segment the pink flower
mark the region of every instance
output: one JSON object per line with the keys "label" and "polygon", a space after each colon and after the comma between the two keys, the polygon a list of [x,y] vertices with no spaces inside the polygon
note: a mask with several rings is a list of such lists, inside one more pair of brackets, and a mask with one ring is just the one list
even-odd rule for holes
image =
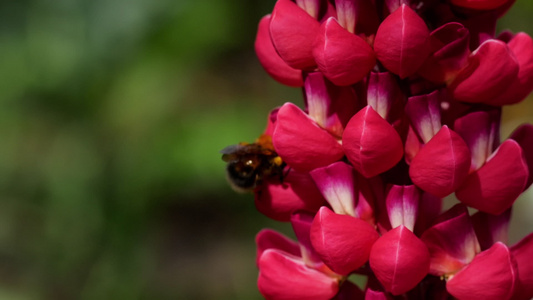
{"label": "pink flower", "polygon": [[426,246],[413,232],[418,214],[418,208],[421,195],[415,186],[392,186],[387,196],[386,203],[388,216],[391,223],[392,229],[381,236],[373,245],[370,254],[370,266],[378,280],[383,284],[385,290],[395,295],[400,295],[414,288],[428,273],[430,265],[430,255]]}
{"label": "pink flower", "polygon": [[295,212],[301,210],[316,212],[324,203],[324,199],[317,188],[315,187],[312,179],[309,173],[291,169],[285,171],[286,174],[281,181],[277,178],[267,179],[260,190],[255,193],[255,203],[257,210],[268,217],[276,220],[285,222],[290,220],[290,216]]}
{"label": "pink flower", "polygon": [[455,127],[467,141],[472,151],[473,168],[468,176],[456,192],[457,198],[467,205],[492,214],[500,214],[509,208],[524,190],[529,177],[529,169],[523,155],[522,149],[518,143],[511,139],[505,141],[493,151],[494,145],[494,135],[491,131],[493,127],[491,122],[495,122],[499,120],[492,120],[488,112],[475,112],[456,120]]}
{"label": "pink flower", "polygon": [[[289,166],[302,171],[309,171],[315,168],[325,166],[341,159],[344,155],[340,140],[345,125],[349,117],[355,109],[356,101],[354,91],[349,87],[335,87],[318,73],[308,74],[305,83],[305,87],[307,99],[308,115],[292,103],[285,103],[278,112],[276,128],[273,135],[274,148],[281,157]],[[301,148],[309,150],[302,155]]]}
{"label": "pink flower", "polygon": [[[277,0],[272,13],[260,21],[255,46],[257,55],[263,67],[275,80],[290,86],[303,87],[304,97],[302,106],[287,102],[270,114],[268,126],[259,140],[272,138],[267,161],[284,167],[282,176],[255,171],[261,181],[255,190],[255,205],[262,214],[279,221],[291,221],[298,243],[270,230],[263,230],[257,236],[258,287],[266,299],[529,299],[533,297],[533,233],[513,246],[508,246],[508,231],[513,203],[533,182],[533,124],[522,124],[505,140],[499,139],[502,106],[522,102],[533,89],[533,40],[528,34],[505,31],[496,37],[497,20],[513,5],[514,0],[419,0],[413,1],[391,0]],[[460,203],[443,212],[443,197],[455,196]],[[366,283],[362,285],[351,281],[355,273]],[[252,166],[254,161],[243,160],[243,164]],[[469,209],[478,210],[471,217]]]}
{"label": "pink flower", "polygon": [[509,47],[503,42],[498,40],[490,39],[481,44],[470,56],[468,64],[455,78],[450,84],[449,88],[452,92],[453,97],[457,100],[472,103],[488,103],[495,97],[501,94],[516,80],[519,73],[519,63]]}
{"label": "pink flower", "polygon": [[291,67],[297,69],[312,69],[315,65],[312,53],[312,45],[320,27],[320,23],[312,16],[293,2],[289,0],[278,0],[272,13],[270,24],[270,34],[274,46],[281,58]]}
{"label": "pink flower", "polygon": [[357,171],[367,178],[373,177],[390,169],[399,162],[403,154],[403,145],[400,137],[393,127],[376,112],[371,106],[367,106],[354,115],[346,126],[342,139],[343,143],[342,146],[347,157]]}
{"label": "pink flower", "polygon": [[439,83],[451,81],[467,64],[467,60],[470,54],[469,45],[470,38],[468,30],[461,23],[449,22],[431,32],[430,37],[431,53],[419,70],[419,74],[430,81]]}
{"label": "pink flower", "polygon": [[404,4],[385,19],[378,29],[374,44],[374,49],[378,59],[389,71],[400,76],[400,78],[405,78],[414,74],[424,62],[424,60],[428,57],[430,49],[429,36],[429,31],[424,22],[411,8]]}
{"label": "pink flower", "polygon": [[258,288],[266,299],[329,299],[336,295],[339,290],[341,276],[333,272],[318,259],[305,237],[306,233],[308,237],[310,223],[305,220],[305,216],[294,215],[292,223],[297,235],[303,236],[303,241],[299,244],[272,230],[263,230],[256,235],[257,253],[257,262],[259,269]]}
{"label": "pink flower", "polygon": [[445,125],[441,125],[439,104],[441,94],[434,92],[428,95],[410,97],[406,108],[406,112],[410,119],[412,126],[424,144],[415,148],[417,154],[413,153],[410,162],[409,175],[413,183],[425,191],[442,198],[452,193],[461,185],[468,175],[470,167],[470,152],[466,144],[460,136]]}
{"label": "pink flower", "polygon": [[272,43],[272,40],[270,36],[270,29],[271,15],[264,16],[259,23],[258,30],[255,42],[255,50],[258,58],[261,64],[267,73],[276,80],[281,83],[290,86],[304,86],[302,71],[291,67],[280,57]]}
{"label": "pink flower", "polygon": [[313,56],[317,64],[319,69],[330,81],[339,86],[344,86],[356,83],[363,79],[375,65],[376,61],[375,55],[372,49],[365,40],[342,27],[335,18],[331,17],[321,25],[318,35],[313,45]]}

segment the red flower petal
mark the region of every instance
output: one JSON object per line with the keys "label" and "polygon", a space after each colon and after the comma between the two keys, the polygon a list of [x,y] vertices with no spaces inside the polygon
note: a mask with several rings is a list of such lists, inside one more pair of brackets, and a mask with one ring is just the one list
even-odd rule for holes
{"label": "red flower petal", "polygon": [[258,265],[259,259],[264,251],[268,249],[276,249],[281,250],[295,256],[300,256],[300,247],[298,244],[282,234],[270,229],[263,229],[257,234],[255,239],[257,248],[256,253],[256,261]]}
{"label": "red flower petal", "polygon": [[485,250],[491,247],[495,242],[501,242],[507,245],[508,239],[508,232],[509,224],[511,217],[511,209],[508,209],[503,213],[499,215],[494,215],[485,213],[481,211],[476,212],[472,217],[472,222],[479,242],[482,250]]}
{"label": "red flower petal", "polygon": [[436,29],[430,34],[431,54],[419,70],[420,75],[429,80],[438,83],[442,83],[450,80],[467,65],[467,60],[470,53],[469,48],[469,32],[461,23],[450,22]]}
{"label": "red flower petal", "polygon": [[416,14],[411,8],[404,4],[385,19],[380,25],[376,34],[374,45],[374,49],[379,60],[388,70],[404,78],[414,74],[428,57],[430,49],[429,36],[429,31],[423,19]]}
{"label": "red flower petal", "polygon": [[400,161],[403,155],[403,144],[398,134],[390,124],[386,121],[369,106],[367,106],[354,115],[345,128],[342,139],[343,143],[343,148],[347,157],[357,171],[367,178],[373,177],[390,169]]}
{"label": "red flower petal", "polygon": [[279,250],[273,249],[267,249],[261,256],[259,260],[259,271],[258,286],[259,290],[264,297],[268,299],[282,299],[286,300],[293,299],[309,299],[320,300],[329,299],[335,296],[338,291],[339,287],[338,279],[306,266],[302,260],[298,258]]}
{"label": "red flower petal", "polygon": [[299,7],[293,2],[289,0],[278,0],[273,10],[270,25],[270,32],[273,44],[281,58],[290,66],[297,69],[308,69],[314,67],[315,63],[312,54],[312,45],[319,29],[320,25],[317,20],[312,17],[305,11]]}
{"label": "red flower petal", "polygon": [[449,129],[447,126],[443,126],[439,132],[421,149],[411,162],[409,174],[414,184],[423,190],[441,198],[447,196],[458,188],[463,182],[467,176],[470,166],[470,152],[465,143],[458,134]]}
{"label": "red flower petal", "polygon": [[418,208],[420,200],[420,192],[414,185],[404,186],[393,185],[389,191],[386,200],[387,209],[392,228],[395,228],[402,225],[413,231],[418,212]]}
{"label": "red flower petal", "polygon": [[494,138],[491,134],[491,129],[495,120],[492,119],[490,113],[486,111],[475,111],[456,119],[454,123],[454,129],[464,140],[467,144],[471,152],[472,159],[470,169],[474,171],[480,168],[491,154],[493,150]]}
{"label": "red flower petal", "polygon": [[341,161],[332,164],[326,167],[318,168],[310,172],[311,176],[324,197],[332,208],[335,213],[348,215],[356,217],[355,207],[357,203],[357,199],[355,191],[355,177],[354,170],[352,166]]}
{"label": "red flower petal", "polygon": [[518,276],[516,264],[509,249],[503,244],[498,242],[489,249],[480,253],[474,258],[470,264],[457,273],[447,281],[446,288],[450,294],[459,299],[483,299],[492,300],[509,299],[512,295],[518,280]]}
{"label": "red flower petal", "polygon": [[358,5],[362,1],[346,0],[336,0],[335,3],[336,5],[337,17],[339,24],[349,32],[351,33],[355,33],[355,30],[357,18],[357,13],[359,8]]}
{"label": "red flower petal", "polygon": [[502,93],[516,80],[519,69],[518,62],[507,45],[503,42],[498,40],[488,40],[482,44],[472,54],[468,67],[461,71],[454,81],[449,86],[454,98],[460,101],[472,103],[488,103]]}
{"label": "red flower petal", "polygon": [[286,103],[279,109],[276,128],[273,135],[273,142],[275,150],[288,165],[293,168],[304,171],[309,171],[315,168],[326,166],[341,159],[344,155],[342,147],[338,141],[325,130],[321,128],[309,117],[300,109],[292,103]]}
{"label": "red flower petal", "polygon": [[472,261],[476,254],[481,250],[469,216],[466,207],[459,203],[440,216],[433,226],[424,232],[421,238],[429,250],[431,259],[430,274],[440,276],[457,272],[464,266]]}
{"label": "red flower petal", "polygon": [[317,211],[325,202],[320,192],[316,187],[312,179],[308,173],[291,169],[286,175],[281,183],[279,178],[267,179],[264,183],[259,191],[255,195],[255,203],[257,210],[272,219],[285,222],[289,221],[291,214],[298,210]]}
{"label": "red flower petal", "polygon": [[429,94],[409,97],[404,111],[411,121],[412,126],[418,134],[424,143],[426,143],[432,139],[440,130],[442,128],[440,110],[440,104],[442,96],[438,89]]}
{"label": "red flower petal", "polygon": [[255,42],[255,52],[262,66],[269,75],[280,83],[290,86],[298,87],[303,86],[302,70],[291,68],[279,55],[273,45],[270,35],[270,25],[271,15],[267,15],[260,20]]}
{"label": "red flower petal", "polygon": [[352,166],[341,161],[332,164],[326,167],[314,169],[310,173],[318,188],[335,213],[348,215],[362,219],[372,225],[375,223],[374,206],[376,195],[375,191],[383,189],[380,183],[380,179],[375,177],[372,181],[368,180],[356,172]]}
{"label": "red flower petal", "polygon": [[519,65],[519,71],[517,77],[502,95],[491,101],[487,104],[498,106],[517,103],[525,99],[532,90],[533,88],[533,40],[527,33],[520,32],[507,44],[517,60]]}
{"label": "red flower petal", "polygon": [[358,101],[353,87],[340,87],[327,80],[321,72],[312,72],[306,76],[304,85],[305,91],[305,101],[308,114],[320,127],[325,129],[334,136],[340,139],[345,126],[353,115],[358,111]]}
{"label": "red flower petal", "polygon": [[373,51],[366,41],[354,34],[349,32],[337,23],[335,18],[329,18],[326,22],[322,23],[317,37],[313,45],[313,55],[320,70],[324,75],[336,85],[341,86],[345,86],[353,84],[363,79],[370,71],[374,67],[376,59]]}
{"label": "red flower petal", "polygon": [[379,73],[371,72],[368,79],[367,102],[382,118],[390,122],[395,120],[400,117],[398,115],[403,113],[404,100],[404,96],[397,82],[396,76],[389,72],[381,72]]}
{"label": "red flower petal", "polygon": [[306,11],[309,15],[316,19],[318,18],[320,11],[321,1],[319,0],[295,0],[296,4],[301,8]]}
{"label": "red flower petal", "polygon": [[305,263],[309,266],[322,270],[323,263],[311,244],[310,235],[311,226],[315,215],[305,211],[299,211],[301,212],[294,213],[291,217],[291,224],[294,232],[300,245],[301,252],[301,256]]}
{"label": "red flower petal", "polygon": [[391,298],[387,297],[387,292],[375,291],[369,288],[367,288],[365,294],[365,300],[387,300]]}
{"label": "red flower petal", "polygon": [[523,191],[528,179],[529,174],[527,165],[522,155],[522,148],[513,140],[506,140],[487,161],[481,168],[469,175],[461,187],[456,190],[456,197],[465,204],[485,212],[497,215],[502,213],[509,208]]}
{"label": "red flower petal", "polygon": [[279,110],[279,108],[275,108],[271,111],[270,111],[267,122],[267,125],[263,134],[267,135],[272,136],[274,131],[277,119],[277,114]]}
{"label": "red flower petal", "polygon": [[316,215],[311,228],[310,236],[313,247],[320,256],[325,264],[337,273],[344,275],[348,274],[362,266],[368,259],[372,245],[377,240],[379,236],[376,230],[366,222],[360,219],[345,215],[336,214],[326,207],[322,207]]}
{"label": "red flower petal", "polygon": [[388,232],[378,239],[372,248],[370,255],[370,265],[376,276],[383,285],[385,289],[395,295],[400,295],[414,288],[428,273],[430,262],[429,251],[423,242],[419,239],[408,229],[404,226],[399,226]]}

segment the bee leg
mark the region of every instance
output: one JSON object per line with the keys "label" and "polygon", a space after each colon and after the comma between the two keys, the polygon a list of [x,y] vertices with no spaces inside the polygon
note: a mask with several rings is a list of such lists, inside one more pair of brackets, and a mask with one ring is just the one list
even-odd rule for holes
{"label": "bee leg", "polygon": [[280,183],[283,183],[284,178],[288,176],[289,172],[293,169],[290,167],[288,167],[286,171],[282,171],[280,175]]}

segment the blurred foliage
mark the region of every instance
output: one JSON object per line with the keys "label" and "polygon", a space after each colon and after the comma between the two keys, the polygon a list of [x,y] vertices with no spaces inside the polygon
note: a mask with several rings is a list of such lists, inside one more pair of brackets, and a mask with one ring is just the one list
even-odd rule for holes
{"label": "blurred foliage", "polygon": [[[121,0],[5,0],[0,2],[0,203],[0,299],[257,299],[254,234],[262,227],[272,227],[287,231],[288,226],[270,221],[255,211],[251,195],[237,195],[228,188],[224,178],[224,166],[217,151],[229,144],[252,140],[263,130],[268,110],[286,101],[301,102],[301,92],[278,85],[264,73],[254,56],[253,45],[257,21],[272,9],[274,1],[224,0],[177,1]],[[529,18],[533,12],[531,1],[519,1],[502,23],[516,31],[533,32]],[[532,115],[519,108],[514,112],[528,118]]]}

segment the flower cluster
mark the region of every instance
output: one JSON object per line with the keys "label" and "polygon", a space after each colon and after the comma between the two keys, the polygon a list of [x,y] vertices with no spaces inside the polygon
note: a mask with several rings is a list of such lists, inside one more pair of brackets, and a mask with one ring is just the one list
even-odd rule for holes
{"label": "flower cluster", "polygon": [[[533,39],[526,33],[503,32],[496,36],[496,22],[514,3],[509,0],[278,0],[272,12],[260,21],[255,44],[256,53],[264,69],[281,84],[303,88],[305,109],[288,102],[271,112],[265,135],[271,137],[273,148],[284,163],[283,176],[265,176],[255,190],[255,203],[260,212],[275,220],[290,221],[298,241],[293,241],[277,232],[265,229],[256,236],[259,291],[268,299],[391,299],[400,295],[405,299],[531,299],[533,291],[533,232],[515,245],[507,245],[507,231],[513,203],[533,182],[533,124],[523,124],[502,142],[499,135],[501,107],[523,101],[533,89]],[[450,209],[442,211],[442,199],[453,193],[459,202]],[[351,273],[367,278],[363,289],[349,280]]]}

